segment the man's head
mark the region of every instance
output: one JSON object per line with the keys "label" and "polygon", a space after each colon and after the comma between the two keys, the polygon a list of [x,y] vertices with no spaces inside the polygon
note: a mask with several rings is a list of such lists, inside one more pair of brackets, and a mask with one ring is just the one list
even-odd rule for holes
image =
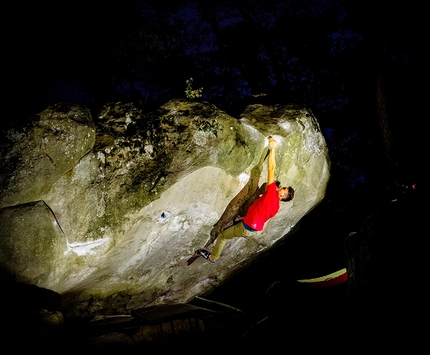
{"label": "man's head", "polygon": [[281,201],[287,202],[288,201],[292,200],[294,197],[294,193],[295,193],[294,189],[290,186],[288,187],[283,187],[284,191],[286,191],[286,195],[284,192],[284,197],[281,197]]}
{"label": "man's head", "polygon": [[282,186],[280,182],[276,180],[277,192],[280,199],[280,200],[286,202],[291,200],[294,198],[294,194],[295,192],[293,188],[291,186],[287,187]]}

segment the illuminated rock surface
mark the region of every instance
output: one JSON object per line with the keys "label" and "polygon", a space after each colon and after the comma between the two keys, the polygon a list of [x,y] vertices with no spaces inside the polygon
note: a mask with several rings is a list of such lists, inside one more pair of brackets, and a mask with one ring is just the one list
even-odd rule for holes
{"label": "illuminated rock surface", "polygon": [[[145,113],[129,104],[109,104],[94,118],[87,109],[78,106],[59,104],[43,111],[27,127],[10,131],[1,147],[2,170],[0,204],[0,252],[2,267],[10,271],[18,281],[49,289],[61,295],[64,314],[69,317],[80,317],[98,314],[125,314],[142,307],[174,302],[186,302],[215,288],[240,269],[247,266],[293,231],[300,219],[323,200],[330,173],[328,151],[317,121],[311,112],[300,106],[251,106],[238,118],[233,118],[209,103],[172,100],[155,112]],[[240,212],[240,208],[265,181],[267,174],[265,156],[268,135],[274,136],[278,142],[276,149],[277,166],[275,177],[285,185],[294,187],[296,193],[293,202],[282,203],[280,213],[268,223],[264,232],[256,238],[240,238],[229,242],[216,264],[210,264],[202,258],[188,267],[186,262],[196,249],[205,246],[211,248],[215,233]]]}

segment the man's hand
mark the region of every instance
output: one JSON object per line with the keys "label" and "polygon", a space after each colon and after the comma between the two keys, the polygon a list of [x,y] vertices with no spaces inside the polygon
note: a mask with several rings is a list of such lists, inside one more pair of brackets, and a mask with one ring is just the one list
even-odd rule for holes
{"label": "man's hand", "polygon": [[271,136],[268,137],[269,145],[270,149],[274,148],[276,143],[276,140]]}

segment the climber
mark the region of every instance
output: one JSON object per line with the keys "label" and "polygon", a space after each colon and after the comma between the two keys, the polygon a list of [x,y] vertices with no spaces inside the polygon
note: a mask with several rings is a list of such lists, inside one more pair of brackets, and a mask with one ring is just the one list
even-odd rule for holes
{"label": "climber", "polygon": [[275,148],[276,140],[270,136],[268,137],[269,145],[268,168],[268,174],[266,191],[250,206],[243,219],[238,223],[234,224],[220,233],[216,238],[216,242],[211,252],[202,249],[200,253],[203,257],[213,263],[219,258],[227,240],[243,236],[246,237],[258,234],[263,230],[266,221],[275,216],[278,212],[280,208],[280,201],[289,201],[293,199],[294,195],[294,190],[291,186],[287,187],[282,186],[279,181],[274,180],[276,163],[275,158]]}

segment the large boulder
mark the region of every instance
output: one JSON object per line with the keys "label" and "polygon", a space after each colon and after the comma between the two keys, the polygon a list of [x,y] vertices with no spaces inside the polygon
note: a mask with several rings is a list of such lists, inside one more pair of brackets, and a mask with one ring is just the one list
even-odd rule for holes
{"label": "large boulder", "polygon": [[[86,108],[75,105],[60,104],[47,108],[22,129],[8,131],[0,150],[2,160],[0,206],[0,265],[13,273],[17,280],[49,289],[62,294],[63,310],[70,316],[89,316],[101,312],[106,314],[123,313],[146,306],[174,302],[187,302],[195,296],[207,293],[275,246],[293,232],[301,218],[312,210],[324,197],[330,174],[330,163],[326,143],[317,121],[310,110],[296,105],[274,106],[252,105],[240,117],[235,119],[208,102],[171,100],[154,112],[145,112],[131,104],[118,103],[106,105],[94,120]],[[201,258],[188,267],[187,260],[199,247],[211,248],[217,233],[228,225],[258,193],[267,178],[267,138],[270,134],[277,140],[276,157],[277,161],[276,178],[284,184],[293,186],[296,192],[294,200],[283,204],[277,216],[268,222],[264,231],[256,237],[231,240],[226,246],[220,259],[213,265]]]}

